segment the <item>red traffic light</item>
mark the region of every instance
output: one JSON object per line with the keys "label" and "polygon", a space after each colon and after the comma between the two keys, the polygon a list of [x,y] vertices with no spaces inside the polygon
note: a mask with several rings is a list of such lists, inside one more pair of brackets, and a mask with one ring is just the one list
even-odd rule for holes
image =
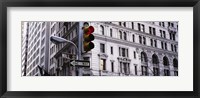
{"label": "red traffic light", "polygon": [[92,26],[88,26],[90,27],[84,27],[84,33],[86,34],[90,34],[94,32],[94,27]]}

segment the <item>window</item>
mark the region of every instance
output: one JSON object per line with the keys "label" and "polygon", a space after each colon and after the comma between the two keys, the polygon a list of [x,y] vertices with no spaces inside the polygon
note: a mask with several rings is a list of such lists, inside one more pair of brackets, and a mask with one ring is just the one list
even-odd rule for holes
{"label": "window", "polygon": [[122,33],[123,32],[119,31],[120,39],[122,39]]}
{"label": "window", "polygon": [[142,74],[143,75],[147,76],[147,66],[141,66]]}
{"label": "window", "polygon": [[101,70],[106,70],[106,60],[104,59],[100,59],[100,64]]}
{"label": "window", "polygon": [[126,27],[126,22],[123,23],[124,27]]}
{"label": "window", "polygon": [[175,42],[175,34],[173,34],[173,39]]}
{"label": "window", "polygon": [[125,57],[126,55],[125,48],[122,48],[122,56]]}
{"label": "window", "polygon": [[164,76],[170,76],[170,71],[168,69],[164,69]]}
{"label": "window", "polygon": [[154,66],[153,71],[154,76],[159,76],[159,68],[155,68]]}
{"label": "window", "polygon": [[105,44],[100,43],[100,51],[101,53],[105,53]]}
{"label": "window", "polygon": [[153,39],[151,39],[151,46],[153,46]]}
{"label": "window", "polygon": [[166,34],[164,30],[163,32],[164,38],[166,38]]}
{"label": "window", "polygon": [[162,30],[160,30],[160,37],[164,36],[162,34]]}
{"label": "window", "polygon": [[147,62],[147,56],[145,52],[141,52],[141,62]]}
{"label": "window", "polygon": [[127,35],[125,31],[124,34],[124,40],[127,40]]}
{"label": "window", "polygon": [[161,22],[159,22],[159,26],[161,26]]}
{"label": "window", "polygon": [[178,68],[178,61],[175,57],[175,59],[173,59],[173,64],[174,68]]}
{"label": "window", "polygon": [[163,65],[165,66],[169,66],[169,61],[167,57],[165,55],[163,58]]}
{"label": "window", "polygon": [[139,43],[142,44],[142,38],[143,37],[139,36]]}
{"label": "window", "polygon": [[136,59],[136,52],[134,50],[134,59]]}
{"label": "window", "polygon": [[113,54],[113,47],[111,47],[111,54]]}
{"label": "window", "polygon": [[138,30],[142,32],[145,32],[145,26],[142,24],[138,23]]}
{"label": "window", "polygon": [[177,52],[177,48],[175,44],[174,47],[174,51]]}
{"label": "window", "polygon": [[126,57],[128,57],[128,49],[127,48],[123,48],[119,47],[119,56]]}
{"label": "window", "polygon": [[157,42],[158,41],[154,40],[154,46],[157,47]]}
{"label": "window", "polygon": [[103,36],[104,34],[104,28],[101,24],[100,29],[100,31]]}
{"label": "window", "polygon": [[138,23],[138,30],[141,31],[141,25],[142,24]]}
{"label": "window", "polygon": [[146,45],[146,39],[147,38],[143,37],[143,44]]}
{"label": "window", "polygon": [[163,21],[162,23],[162,27],[165,27],[165,25]]}
{"label": "window", "polygon": [[164,45],[162,41],[161,44],[161,48],[164,49]]}
{"label": "window", "polygon": [[171,51],[175,51],[173,49],[173,44],[171,44]]}
{"label": "window", "polygon": [[119,23],[120,27],[122,24],[120,21]]}
{"label": "window", "polygon": [[153,30],[153,35],[156,35],[156,31],[154,27]]}
{"label": "window", "polygon": [[110,37],[112,37],[112,29],[110,29]]}
{"label": "window", "polygon": [[160,37],[166,38],[166,32],[162,30],[160,30]]}
{"label": "window", "polygon": [[111,62],[111,71],[114,72],[114,62]]}
{"label": "window", "polygon": [[120,63],[120,71],[121,73],[125,73],[126,75],[130,74],[130,68],[129,63],[121,62]]}
{"label": "window", "polygon": [[170,37],[170,40],[172,40],[172,33],[169,33]]}
{"label": "window", "polygon": [[152,34],[152,27],[149,27],[149,34]]}
{"label": "window", "polygon": [[134,22],[132,22],[132,29],[134,29]]}
{"label": "window", "polygon": [[151,27],[149,27],[149,33],[155,35],[156,35],[156,31],[155,28]]}
{"label": "window", "polygon": [[167,51],[167,43],[165,43],[165,48]]}
{"label": "window", "polygon": [[135,35],[133,33],[132,37],[134,43],[135,41]]}
{"label": "window", "polygon": [[152,59],[152,63],[155,64],[159,64],[159,62],[158,58],[156,54],[153,54]]}
{"label": "window", "polygon": [[135,65],[135,75],[137,75],[137,65]]}
{"label": "window", "polygon": [[142,32],[145,32],[145,27],[142,23],[141,28]]}

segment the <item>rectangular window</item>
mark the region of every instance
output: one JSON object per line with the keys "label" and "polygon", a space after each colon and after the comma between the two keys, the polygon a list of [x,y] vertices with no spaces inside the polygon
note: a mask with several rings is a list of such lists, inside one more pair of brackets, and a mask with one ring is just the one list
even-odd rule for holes
{"label": "rectangular window", "polygon": [[142,32],[145,32],[145,27],[142,23],[141,31],[142,29]]}
{"label": "rectangular window", "polygon": [[134,29],[134,22],[132,22],[132,29]]}
{"label": "rectangular window", "polygon": [[101,53],[105,53],[105,44],[100,43],[100,51]]}
{"label": "rectangular window", "polygon": [[154,27],[153,30],[153,35],[156,35],[156,31]]}
{"label": "rectangular window", "polygon": [[164,30],[163,33],[164,36],[162,37],[166,38],[166,34]]}
{"label": "rectangular window", "polygon": [[152,34],[152,29],[151,28],[153,27],[149,27],[149,34]]}
{"label": "rectangular window", "polygon": [[171,44],[171,51],[175,51],[173,49],[173,44]]}
{"label": "rectangular window", "polygon": [[137,65],[135,65],[135,75],[137,75]]}
{"label": "rectangular window", "polygon": [[147,75],[147,66],[142,66],[141,69],[142,67],[141,71],[142,69],[142,75],[148,76]]}
{"label": "rectangular window", "polygon": [[106,60],[104,59],[100,59],[100,64],[101,70],[106,70]]}
{"label": "rectangular window", "polygon": [[136,59],[136,52],[134,50],[134,59]]}
{"label": "rectangular window", "polygon": [[160,30],[160,37],[163,37],[162,32],[162,30]]}
{"label": "rectangular window", "polygon": [[138,25],[138,30],[141,31],[141,26],[139,22]]}
{"label": "rectangular window", "polygon": [[113,47],[111,47],[111,54],[113,54]]}
{"label": "rectangular window", "polygon": [[132,37],[134,43],[135,41],[135,35],[133,33]]}
{"label": "rectangular window", "polygon": [[163,21],[162,23],[162,27],[165,27],[165,25]]}
{"label": "rectangular window", "polygon": [[170,76],[170,71],[166,69],[164,69],[164,76]]}
{"label": "rectangular window", "polygon": [[154,67],[153,70],[154,76],[159,76],[159,69]]}
{"label": "rectangular window", "polygon": [[112,37],[112,29],[110,29],[110,37]]}
{"label": "rectangular window", "polygon": [[155,39],[154,42],[155,47],[157,47],[157,41]]}
{"label": "rectangular window", "polygon": [[178,76],[178,71],[174,71],[174,76]]}
{"label": "rectangular window", "polygon": [[126,55],[125,48],[122,48],[122,57],[125,57]]}
{"label": "rectangular window", "polygon": [[167,43],[165,43],[165,48],[167,51]]}
{"label": "rectangular window", "polygon": [[111,62],[111,71],[114,72],[114,62]]}

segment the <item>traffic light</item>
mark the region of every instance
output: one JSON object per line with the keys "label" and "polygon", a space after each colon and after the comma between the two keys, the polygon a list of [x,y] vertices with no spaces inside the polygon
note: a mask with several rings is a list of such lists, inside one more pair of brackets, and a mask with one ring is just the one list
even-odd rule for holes
{"label": "traffic light", "polygon": [[83,33],[84,31],[83,38],[83,47],[85,52],[87,52],[94,48],[94,43],[90,41],[93,41],[95,38],[93,34],[92,34],[94,31],[94,27],[93,26],[85,25],[83,28]]}

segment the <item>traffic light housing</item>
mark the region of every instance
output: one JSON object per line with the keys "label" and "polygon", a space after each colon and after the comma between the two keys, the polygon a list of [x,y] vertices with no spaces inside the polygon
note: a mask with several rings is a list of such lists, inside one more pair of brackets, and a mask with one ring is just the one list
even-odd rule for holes
{"label": "traffic light housing", "polygon": [[94,31],[94,27],[92,26],[87,26],[89,25],[83,27],[83,47],[85,52],[87,52],[94,48],[95,46],[93,42],[92,42],[95,38],[93,34],[92,34]]}

